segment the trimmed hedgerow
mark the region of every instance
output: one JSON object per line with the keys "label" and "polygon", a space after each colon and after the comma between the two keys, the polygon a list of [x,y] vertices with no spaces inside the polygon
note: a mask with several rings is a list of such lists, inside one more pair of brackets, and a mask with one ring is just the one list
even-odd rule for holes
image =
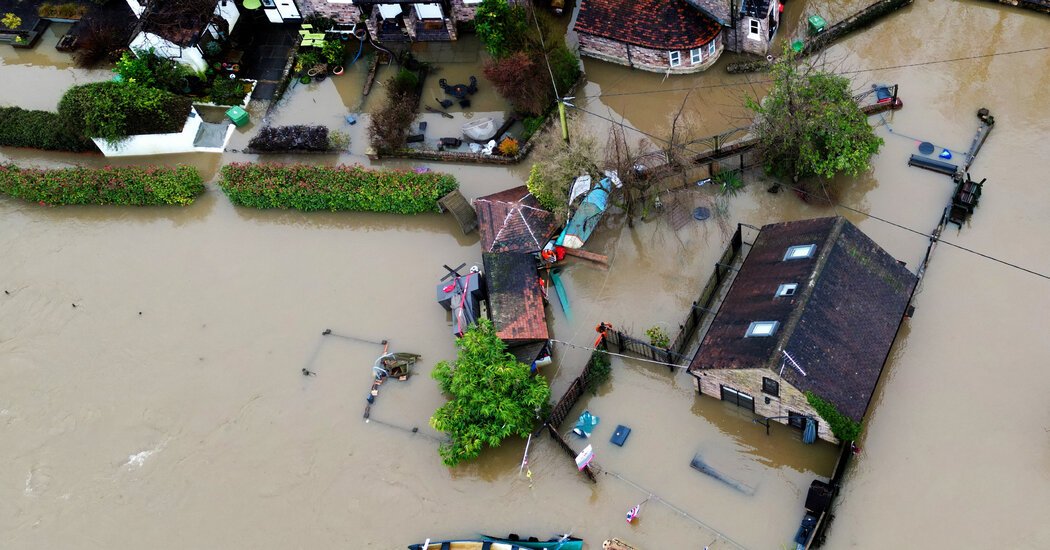
{"label": "trimmed hedgerow", "polygon": [[269,126],[262,128],[258,134],[249,141],[248,147],[254,151],[265,152],[307,151],[323,152],[330,149],[329,136],[329,129],[325,126],[316,126],[294,125],[292,126]]}
{"label": "trimmed hedgerow", "polygon": [[2,165],[0,169],[0,193],[47,205],[111,204],[139,206],[152,205],[188,205],[205,190],[203,179],[195,168],[184,166],[173,168],[145,166],[107,167],[100,169],[77,168],[65,169],[26,169],[11,165]]}
{"label": "trimmed hedgerow", "polygon": [[292,208],[304,211],[329,210],[365,211],[410,214],[438,211],[437,200],[459,186],[452,175],[433,172],[422,173],[398,170],[371,170],[358,165],[326,166],[276,163],[254,164],[234,163],[222,167],[219,185],[234,204],[257,208]]}
{"label": "trimmed hedgerow", "polygon": [[70,130],[59,115],[52,112],[36,110],[27,110],[17,107],[0,107],[0,146],[25,147],[46,150],[81,152],[86,151],[98,151],[92,141]]}
{"label": "trimmed hedgerow", "polygon": [[184,127],[191,108],[191,99],[131,82],[105,81],[75,86],[66,91],[59,103],[58,113],[72,130],[89,137],[105,139],[109,142],[118,142],[132,135],[173,133],[180,132]]}

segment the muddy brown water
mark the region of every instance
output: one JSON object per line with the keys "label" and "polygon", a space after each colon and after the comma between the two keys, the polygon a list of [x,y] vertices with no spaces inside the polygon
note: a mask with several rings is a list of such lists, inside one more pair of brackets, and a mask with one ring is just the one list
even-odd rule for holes
{"label": "muddy brown water", "polygon": [[[579,404],[603,418],[592,441],[602,471],[597,486],[587,483],[546,436],[534,442],[530,455],[531,483],[517,472],[525,442],[512,439],[471,464],[450,470],[441,465],[427,418],[444,401],[428,374],[434,362],[455,356],[447,316],[432,300],[441,264],[480,263],[476,235],[463,237],[450,217],[253,211],[234,207],[212,186],[194,206],[180,209],[48,208],[0,198],[0,315],[0,546],[7,548],[396,548],[412,542],[487,532],[551,533],[571,530],[595,549],[605,537],[620,536],[644,548],[733,548],[714,528],[748,548],[782,548],[793,535],[810,479],[829,475],[837,450],[828,445],[803,446],[794,431],[776,425],[769,436],[738,409],[708,398],[696,398],[687,375],[636,361],[615,360],[611,383]],[[942,244],[938,247],[886,370],[828,540],[828,548],[1050,547],[1050,411],[1041,397],[1050,383],[1045,364],[1049,281]],[[978,107],[989,107],[999,122],[971,171],[989,179],[979,208],[967,228],[947,231],[944,239],[1044,273],[1050,272],[1045,149],[1050,130],[1044,102],[1050,71],[1045,51],[855,74],[858,88],[877,81],[899,82],[906,106],[878,128],[886,143],[869,174],[834,182],[839,203],[921,231],[930,231],[952,190],[948,178],[905,166],[917,136],[959,152],[969,146]],[[588,246],[612,258],[607,272],[577,262],[564,275],[575,318],[570,323],[555,302],[548,310],[555,339],[587,346],[599,319],[639,332],[656,324],[672,332],[724,247],[726,235],[710,220],[673,232],[663,217],[625,229],[614,211]],[[834,47],[828,55],[855,70],[1050,46],[1050,20],[984,3],[920,1],[882,25]],[[656,134],[666,129],[685,92],[598,97],[607,93],[697,86],[689,99],[698,132],[722,131],[743,113],[732,103],[761,76],[729,77],[717,67],[704,75],[666,79],[587,60],[581,106]],[[730,200],[729,221],[756,224],[842,213],[897,257],[914,268],[925,254],[925,238],[852,211],[804,204],[788,193],[769,194],[757,173],[744,193]],[[409,382],[385,384],[367,425],[361,416],[378,345],[320,334],[325,329],[423,354],[423,363]],[[441,166],[461,180],[465,194],[474,197],[520,184],[528,167]],[[276,117],[324,123],[360,100],[336,81],[331,90]],[[587,353],[561,346],[546,374],[558,396],[581,368]],[[107,163],[96,157],[4,149],[3,160],[46,166]],[[23,65],[4,49],[3,76],[19,80],[37,72],[64,87],[83,74]],[[688,467],[695,453],[756,491],[748,497]],[[222,163],[256,158],[233,153],[150,159],[194,164],[211,179]],[[0,102],[53,109],[55,105],[27,88],[5,87]],[[620,422],[634,429],[623,449],[607,443]],[[298,158],[307,162],[364,161],[353,147],[348,155]],[[608,124],[586,114],[576,119],[598,136]],[[629,527],[623,519],[626,508],[644,501],[641,518]],[[384,166],[413,167],[419,162],[383,162]],[[711,200],[706,188],[689,200]],[[300,376],[307,364],[318,376]]]}

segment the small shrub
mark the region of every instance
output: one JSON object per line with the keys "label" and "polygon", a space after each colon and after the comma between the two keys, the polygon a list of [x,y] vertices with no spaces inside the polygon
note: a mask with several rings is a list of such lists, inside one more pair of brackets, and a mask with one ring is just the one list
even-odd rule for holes
{"label": "small shrub", "polygon": [[645,331],[645,334],[649,337],[651,345],[665,350],[670,344],[670,339],[666,332],[660,326],[653,326]]}
{"label": "small shrub", "polygon": [[328,128],[323,126],[292,125],[294,126],[266,126],[254,137],[249,142],[248,147],[257,151],[266,152],[301,151],[327,151],[330,145]]}
{"label": "small shrub", "polygon": [[370,144],[378,153],[385,153],[395,151],[403,146],[409,129],[417,114],[419,98],[413,87],[412,91],[404,91],[395,84],[396,78],[392,78],[388,83],[386,101],[372,114],[368,131]]}
{"label": "small shrub", "polygon": [[6,28],[10,30],[14,30],[18,28],[22,25],[22,19],[15,14],[9,12],[4,14],[3,18],[0,21]]}
{"label": "small shrub", "polygon": [[44,3],[38,9],[38,15],[43,18],[78,19],[82,17],[87,11],[87,7],[72,2],[62,4],[56,4]]}
{"label": "small shrub", "polygon": [[[117,62],[129,39],[130,29],[111,18],[99,17],[91,17],[87,22],[86,28],[78,43],[78,48],[72,53],[76,67],[91,68],[102,62]],[[79,25],[84,25],[83,20]]]}
{"label": "small shrub", "polygon": [[298,55],[295,67],[295,71],[298,72],[309,69],[322,62],[322,59],[320,53],[314,50],[307,50],[309,51],[302,52]]}
{"label": "small shrub", "polygon": [[164,90],[178,95],[190,92],[188,80],[196,76],[190,68],[171,59],[157,55],[154,50],[140,51],[135,53],[124,51],[113,70],[120,75],[125,82],[134,83],[144,86]]}
{"label": "small shrub", "polygon": [[365,211],[410,214],[437,211],[437,200],[458,187],[456,180],[450,175],[434,172],[421,173],[399,170],[371,170],[358,165],[327,166],[300,164],[248,164],[234,163],[222,167],[219,185],[234,204],[257,208],[292,208],[304,211],[329,210]]}
{"label": "small shrub", "polygon": [[248,92],[245,80],[216,77],[213,82],[209,95],[211,102],[220,105],[240,105],[243,101]]}
{"label": "small shrub", "polygon": [[524,52],[517,52],[502,58],[490,60],[484,64],[483,73],[496,89],[498,93],[512,103],[517,111],[533,115],[541,115],[555,100],[548,73],[543,60]]}
{"label": "small shrub", "polygon": [[391,93],[402,94],[410,94],[415,93],[419,84],[419,77],[415,72],[402,68],[395,77],[390,80],[388,84],[392,91]]}
{"label": "small shrub", "polygon": [[77,168],[48,170],[38,169],[23,169],[13,165],[0,166],[0,192],[29,201],[50,205],[113,204],[138,206],[153,205],[188,205],[205,190],[203,180],[195,168],[184,166],[169,168],[147,166],[107,167],[100,169]]}
{"label": "small shrub", "polygon": [[36,149],[77,152],[86,151],[98,151],[92,141],[70,130],[58,114],[46,111],[26,110],[16,107],[0,107],[0,146],[27,147]]}
{"label": "small shrub", "polygon": [[344,41],[337,39],[324,41],[321,51],[324,58],[330,65],[340,65],[344,62],[346,54],[346,47]]}
{"label": "small shrub", "polygon": [[521,137],[522,141],[528,141],[542,126],[546,120],[546,116],[531,116],[525,118],[522,120],[523,132]]}
{"label": "small shrub", "polygon": [[501,155],[511,157],[516,156],[520,150],[519,142],[515,138],[508,137],[503,139],[499,145],[498,150]]}
{"label": "small shrub", "polygon": [[304,23],[312,25],[314,32],[320,33],[330,30],[336,23],[334,19],[317,13],[313,13],[305,18]]}
{"label": "small shrub", "polygon": [[744,182],[738,170],[725,170],[720,172],[713,177],[713,181],[718,185],[718,192],[723,195],[734,196],[738,194],[744,187]]}
{"label": "small shrub", "polygon": [[345,132],[337,131],[329,131],[328,138],[330,150],[343,152],[348,150],[351,142],[350,135]]}
{"label": "small shrub", "polygon": [[608,381],[611,371],[611,362],[606,351],[594,350],[589,360],[588,369],[589,375],[586,380],[586,388],[592,395],[596,395],[599,388]]}
{"label": "small shrub", "polygon": [[490,55],[495,58],[502,58],[516,51],[524,45],[529,31],[529,25],[526,9],[518,4],[510,5],[507,0],[483,0],[479,6],[474,20],[476,33]]}
{"label": "small shrub", "polygon": [[190,100],[159,89],[149,88],[135,83],[106,81],[75,86],[67,91],[59,102],[59,114],[69,125],[74,132],[90,137],[101,138],[111,142],[118,142],[131,135],[178,132],[184,127],[190,108]]}

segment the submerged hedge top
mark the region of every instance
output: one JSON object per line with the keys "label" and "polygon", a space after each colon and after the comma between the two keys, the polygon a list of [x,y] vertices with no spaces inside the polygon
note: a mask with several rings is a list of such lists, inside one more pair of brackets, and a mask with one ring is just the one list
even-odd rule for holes
{"label": "submerged hedge top", "polygon": [[195,168],[186,166],[172,168],[148,166],[106,167],[99,169],[78,168],[62,169],[30,169],[9,165],[0,165],[0,193],[47,205],[112,204],[141,206],[148,205],[188,205],[205,190],[203,179]]}
{"label": "submerged hedge top", "polygon": [[459,187],[452,175],[434,172],[420,173],[402,170],[373,170],[357,165],[326,166],[276,163],[252,164],[235,163],[222,167],[219,185],[234,204],[258,208],[292,208],[305,211],[326,210],[336,211],[341,210],[381,212],[408,214],[437,211],[437,200]]}

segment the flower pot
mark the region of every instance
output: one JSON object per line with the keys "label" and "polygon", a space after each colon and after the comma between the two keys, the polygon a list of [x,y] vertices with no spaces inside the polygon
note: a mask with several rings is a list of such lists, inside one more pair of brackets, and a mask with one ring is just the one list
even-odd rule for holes
{"label": "flower pot", "polygon": [[334,75],[339,75],[343,74],[344,70],[344,67],[340,65],[336,65],[332,71]]}
{"label": "flower pot", "polygon": [[316,67],[312,67],[307,71],[307,75],[311,77],[316,77],[322,71]]}

